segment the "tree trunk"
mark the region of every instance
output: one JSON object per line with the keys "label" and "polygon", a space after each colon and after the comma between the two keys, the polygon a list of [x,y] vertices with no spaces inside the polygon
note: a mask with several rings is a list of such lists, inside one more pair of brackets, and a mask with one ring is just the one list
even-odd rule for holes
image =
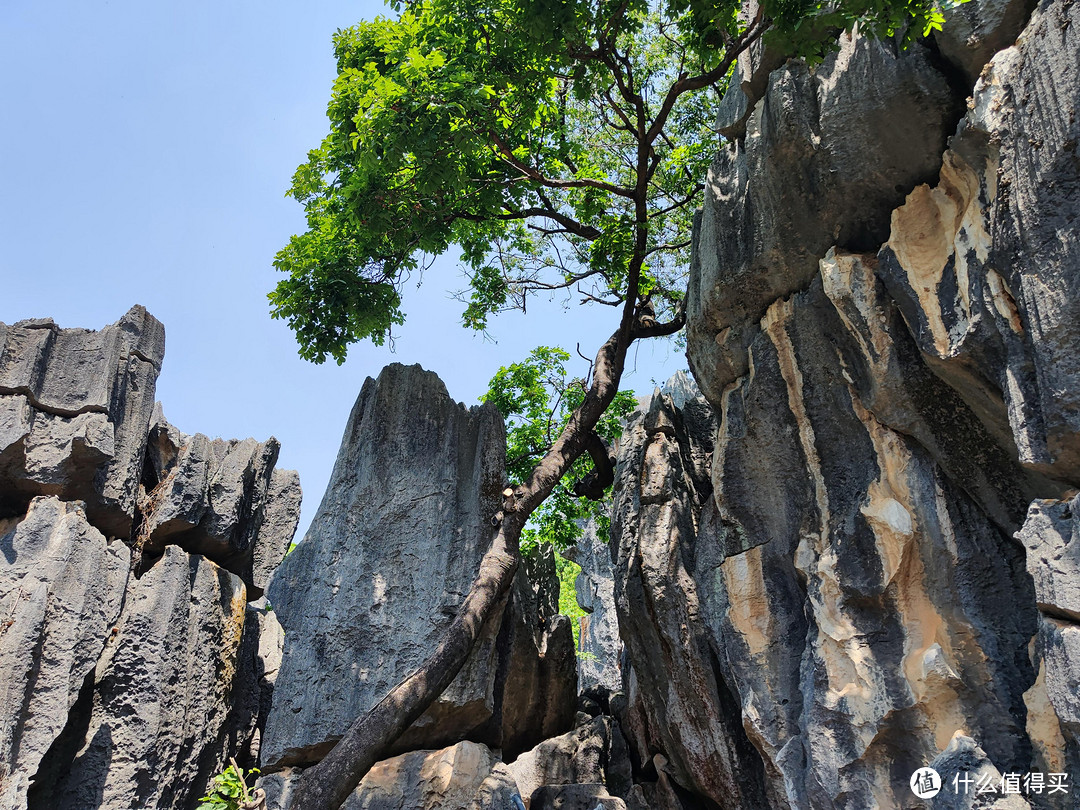
{"label": "tree trunk", "polygon": [[447,688],[465,663],[488,616],[510,586],[518,564],[517,539],[508,542],[501,528],[481,562],[480,570],[466,598],[438,647],[422,666],[399,684],[368,712],[354,721],[342,738],[322,761],[305,771],[290,805],[290,810],[337,810],[372,766],[386,756],[393,743]]}

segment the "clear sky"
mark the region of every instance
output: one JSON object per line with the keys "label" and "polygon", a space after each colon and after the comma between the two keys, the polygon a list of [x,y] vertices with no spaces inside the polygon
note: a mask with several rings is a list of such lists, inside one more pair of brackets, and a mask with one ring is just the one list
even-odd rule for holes
{"label": "clear sky", "polygon": [[[389,362],[418,363],[439,373],[454,398],[473,405],[498,367],[523,358],[536,344],[557,345],[592,356],[615,325],[612,309],[555,303],[497,318],[488,340],[460,327],[461,305],[447,294],[464,286],[452,254],[440,260],[406,296],[407,323],[399,329],[395,350],[358,344],[343,366],[302,362],[286,325],[270,319],[266,295],[276,282],[272,256],[303,225],[302,208],[284,195],[294,169],[326,133],[325,109],[334,72],[330,38],[334,30],[386,12],[373,2],[245,0],[158,2],[143,0],[1,0],[0,5],[0,322],[49,316],[62,326],[98,328],[115,321],[137,302],[166,324],[166,358],[157,391],[168,419],[183,431],[232,438],[277,436],[283,446],[278,466],[300,470],[305,500],[299,540],[323,495],[350,408],[364,380]],[[686,364],[669,342],[651,341],[637,348],[625,385],[643,393]]]}

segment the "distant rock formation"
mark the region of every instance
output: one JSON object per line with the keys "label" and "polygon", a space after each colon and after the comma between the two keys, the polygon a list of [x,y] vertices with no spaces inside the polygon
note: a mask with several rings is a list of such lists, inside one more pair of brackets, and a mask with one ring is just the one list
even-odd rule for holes
{"label": "distant rock formation", "polygon": [[273,615],[251,604],[285,553],[299,518],[300,490],[295,472],[274,470],[279,444],[186,437],[166,423],[153,399],[164,352],[164,327],[141,307],[135,307],[117,323],[99,331],[61,329],[48,319],[0,325],[0,778],[0,809],[87,810],[94,808],[190,808],[231,756],[254,765],[280,653],[281,634]]}
{"label": "distant rock formation", "polygon": [[579,629],[578,672],[578,688],[581,693],[601,697],[622,691],[622,677],[620,663],[622,648],[614,601],[614,577],[611,550],[606,537],[600,538],[595,522],[591,521],[585,526],[583,535],[575,545],[562,554],[582,568],[574,580],[576,603],[587,613],[580,621]]}

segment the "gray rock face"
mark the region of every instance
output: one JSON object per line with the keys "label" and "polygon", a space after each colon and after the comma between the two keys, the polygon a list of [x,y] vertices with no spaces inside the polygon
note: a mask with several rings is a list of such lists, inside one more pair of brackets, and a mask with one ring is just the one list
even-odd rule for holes
{"label": "gray rock face", "polygon": [[611,796],[602,784],[572,784],[560,786],[543,786],[532,795],[530,810],[626,810],[627,806],[623,800]]}
{"label": "gray rock face", "polygon": [[[368,773],[342,806],[342,810],[506,810],[513,807],[510,799],[518,790],[507,768],[483,745],[464,741],[441,750],[423,750],[411,752],[377,763]],[[286,810],[303,771],[296,769],[286,769],[261,778],[256,784],[266,792],[266,810]]]}
{"label": "gray rock face", "polygon": [[1034,750],[1032,770],[1048,775],[1056,774],[1058,781],[1068,781],[1068,795],[1055,794],[1053,799],[1048,795],[1044,801],[1046,806],[1074,810],[1076,798],[1076,774],[1080,773],[1080,626],[1044,616],[1041,620],[1034,650],[1038,674],[1034,684],[1024,696],[1028,709],[1027,728]]}
{"label": "gray rock face", "polygon": [[[773,306],[763,321],[763,336],[750,347],[754,370],[727,398],[714,469],[719,537],[748,537],[750,549],[742,555],[699,559],[704,570],[719,563],[722,575],[705,601],[727,614],[720,634],[743,696],[743,710],[776,768],[806,793],[788,793],[790,805],[824,806],[843,795],[860,797],[856,803],[899,803],[909,789],[905,777],[943,748],[957,728],[968,729],[1001,768],[1016,769],[1025,766],[1031,749],[1022,734],[1023,694],[1033,680],[1026,648],[1038,622],[1022,556],[1002,527],[961,486],[993,504],[993,480],[981,492],[973,478],[958,486],[911,435],[943,436],[946,426],[934,426],[932,403],[947,404],[953,433],[977,446],[979,421],[926,376],[927,390],[907,387],[906,434],[882,420],[846,379],[868,380],[855,336],[871,334],[866,322],[853,319],[843,326],[822,285],[807,292]],[[787,457],[761,459],[757,437],[786,425],[793,446]],[[766,502],[769,484],[786,479],[788,497],[783,511]],[[779,649],[768,641],[783,626],[786,639],[806,639]],[[1009,466],[999,459],[1002,480],[1009,481]],[[781,421],[777,402],[789,403]],[[902,347],[903,331],[890,331]],[[903,377],[909,387],[919,378]]]}
{"label": "gray rock face", "polygon": [[233,753],[240,768],[249,769],[258,765],[262,733],[271,707],[274,684],[281,664],[284,635],[273,611],[265,608],[259,601],[247,605],[241,642],[237,653],[236,670],[230,698],[230,714],[225,726],[225,750]]}
{"label": "gray rock face", "polygon": [[902,201],[907,190],[936,176],[946,140],[961,113],[962,97],[952,92],[945,77],[935,69],[921,45],[898,57],[885,44],[844,38],[839,52],[828,57],[812,74],[802,62],[792,61],[770,74],[766,93],[750,114],[745,136],[720,152],[710,171],[696,239],[687,299],[689,363],[707,399],[718,402],[725,386],[747,371],[747,350],[766,308],[777,299],[805,287],[817,272],[817,263],[834,244],[849,250],[874,249],[888,237],[889,212]]}
{"label": "gray rock face", "polygon": [[300,516],[301,492],[297,472],[275,469],[280,444],[272,437],[267,441],[210,439],[200,433],[188,437],[166,422],[158,408],[150,434],[148,466],[152,472],[151,491],[140,504],[144,514],[139,537],[145,551],[159,554],[166,544],[176,544],[189,551],[201,553],[240,576],[250,588],[252,599],[261,596],[274,570],[286,554]]}
{"label": "gray rock face", "polygon": [[[1045,773],[1080,773],[1080,513],[1080,495],[1069,502],[1041,500],[1032,503],[1025,523],[1017,537],[1027,548],[1027,566],[1034,582],[1036,603],[1041,613],[1039,632],[1034,645],[1037,679],[1025,696],[1028,711],[1027,728],[1033,744],[1038,769]],[[1068,807],[1067,801],[1062,798],[1058,806]]]}
{"label": "gray rock face", "polygon": [[548,543],[542,543],[529,553],[522,554],[521,564],[530,582],[539,620],[545,621],[559,613],[560,589],[556,563],[554,546]]}
{"label": "gray rock face", "polygon": [[[909,775],[926,762],[1008,773],[1076,773],[1078,685],[1075,522],[1066,491],[1076,484],[1077,312],[1077,109],[1080,103],[1076,9],[1072,3],[1046,1],[1037,8],[1017,44],[990,60],[948,152],[893,130],[912,151],[902,164],[941,168],[936,187],[919,186],[890,214],[916,176],[892,184],[879,175],[868,199],[854,180],[865,167],[890,166],[896,155],[889,140],[864,132],[862,103],[839,71],[831,74],[835,120],[815,126],[814,78],[793,63],[774,73],[739,145],[716,161],[698,234],[690,294],[688,359],[719,424],[694,430],[686,414],[662,397],[634,420],[620,450],[613,530],[617,541],[616,598],[627,649],[628,737],[642,767],[659,750],[672,783],[718,804],[802,808],[910,806]],[[875,100],[881,56],[862,74],[856,45],[846,66]],[[816,180],[816,163],[851,145],[851,165],[837,164],[839,177]],[[1016,9],[988,6],[970,17],[1005,32]],[[998,806],[1068,807],[1060,797],[1000,796]],[[919,116],[900,92],[874,124]],[[752,785],[756,759],[762,796],[746,800],[728,787]],[[944,79],[925,63],[911,86],[929,87]],[[711,476],[699,474],[701,453],[711,453]],[[838,205],[831,195],[842,186],[854,196]],[[854,216],[843,207],[868,200],[867,210]],[[984,797],[959,806],[991,806]]]}
{"label": "gray rock face", "polygon": [[246,595],[242,581],[204,558],[170,545],[161,559],[143,577],[130,583],[122,615],[96,668],[87,724],[75,759],[54,782],[39,785],[29,804],[34,808],[185,808],[205,792],[211,776],[222,769],[225,756],[222,739],[245,617]]}
{"label": "gray rock face", "polygon": [[[272,614],[245,602],[259,593],[287,548],[299,516],[300,489],[295,472],[275,470],[278,442],[226,441],[184,436],[154,409],[154,386],[164,354],[164,328],[141,307],[134,307],[117,323],[99,331],[60,328],[47,319],[0,326],[0,666],[0,810],[120,808],[191,809],[230,755],[254,766],[281,653],[281,630]],[[249,582],[255,591],[204,556],[211,555]]]}
{"label": "gray rock face", "polygon": [[1080,495],[1069,502],[1038,500],[1031,504],[1025,524],[1017,536],[1027,549],[1027,567],[1034,581],[1036,604],[1042,613],[1070,622],[1080,623]]}
{"label": "gray rock face", "polygon": [[949,382],[1028,468],[1063,481],[1080,482],[1080,273],[1080,237],[1077,226],[1080,197],[1076,150],[1080,132],[1080,70],[1075,55],[1080,46],[1076,9],[1070,3],[1041,3],[1016,45],[994,56],[976,87],[970,108],[946,157],[937,187],[919,187],[893,215],[891,237],[881,251],[879,275],[898,304],[931,368]]}
{"label": "gray rock face", "polygon": [[620,637],[614,602],[614,576],[610,545],[598,538],[595,524],[590,522],[586,526],[582,537],[575,546],[564,553],[566,557],[579,565],[581,569],[575,580],[575,594],[577,603],[587,614],[580,622],[580,656],[578,660],[578,686],[582,693],[614,693],[622,690],[622,676],[619,663],[623,647]]}
{"label": "gray rock face", "polygon": [[713,661],[706,657],[707,631],[700,618],[699,586],[693,578],[692,553],[703,492],[710,490],[707,460],[715,427],[707,407],[693,413],[706,418],[688,429],[682,414],[665,395],[653,396],[647,408],[631,419],[619,447],[610,541],[617,544],[615,595],[620,627],[631,671],[626,672],[626,691],[631,703],[629,735],[642,767],[656,750],[666,751],[677,781],[700,794],[742,806],[764,806],[766,789],[760,761],[746,737],[726,684],[718,680]]}
{"label": "gray rock face", "polygon": [[1035,0],[980,0],[951,7],[944,10],[945,21],[942,30],[934,32],[933,37],[945,58],[961,70],[969,84],[974,84],[983,68],[995,53],[1012,45],[1022,30],[1036,4]]}
{"label": "gray rock face", "polygon": [[[468,591],[491,537],[490,518],[499,508],[504,479],[504,425],[494,407],[467,409],[451,401],[438,377],[417,367],[390,366],[364,386],[351,415],[328,490],[305,540],[286,558],[267,591],[285,631],[285,651],[263,744],[263,763],[304,763],[317,761],[356,716],[370,707],[429,655]],[[531,587],[520,570],[507,610],[498,611],[454,684],[399,742],[403,749],[444,745],[466,737],[502,748],[509,755],[564,729],[573,717],[573,644],[567,620],[551,620],[541,638]]]}
{"label": "gray rock face", "polygon": [[22,514],[33,495],[56,495],[66,500],[84,500],[91,523],[108,535],[129,538],[154,399],[155,385],[164,355],[164,327],[143,308],[136,305],[117,323],[100,330],[60,329],[48,318],[0,326],[0,514]]}
{"label": "gray rock face", "polygon": [[[989,810],[1024,810],[1032,805],[1017,793],[997,795],[1001,788],[1003,775],[974,740],[957,731],[945,750],[930,764],[941,776],[942,787],[941,792],[930,800],[930,806],[936,810],[968,810],[972,808],[985,808]],[[1037,806],[1045,806],[1041,800]],[[1051,806],[1058,803],[1051,800]]]}
{"label": "gray rock face", "polygon": [[508,768],[530,810],[537,810],[537,805],[531,798],[543,787],[555,788],[567,785],[595,785],[604,789],[604,795],[626,796],[632,788],[632,775],[626,744],[617,724],[610,717],[600,716],[565,734],[545,740],[534,748],[520,755]]}
{"label": "gray rock face", "polygon": [[88,524],[82,507],[50,497],[35,497],[25,518],[0,539],[0,674],[0,719],[0,809],[13,810],[25,808],[28,787],[47,751],[63,731],[85,680],[92,674],[120,611],[128,574],[129,552],[120,540],[109,542]]}

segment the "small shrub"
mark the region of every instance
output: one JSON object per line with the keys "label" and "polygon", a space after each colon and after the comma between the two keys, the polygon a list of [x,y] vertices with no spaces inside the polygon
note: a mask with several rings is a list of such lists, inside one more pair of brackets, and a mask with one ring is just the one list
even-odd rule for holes
{"label": "small shrub", "polygon": [[[230,765],[221,773],[214,777],[211,783],[211,789],[207,796],[202,797],[197,810],[240,810],[249,799],[249,792],[246,784],[244,771],[236,765],[235,761],[230,760]],[[246,773],[248,778],[259,773],[258,769],[253,768]]]}

